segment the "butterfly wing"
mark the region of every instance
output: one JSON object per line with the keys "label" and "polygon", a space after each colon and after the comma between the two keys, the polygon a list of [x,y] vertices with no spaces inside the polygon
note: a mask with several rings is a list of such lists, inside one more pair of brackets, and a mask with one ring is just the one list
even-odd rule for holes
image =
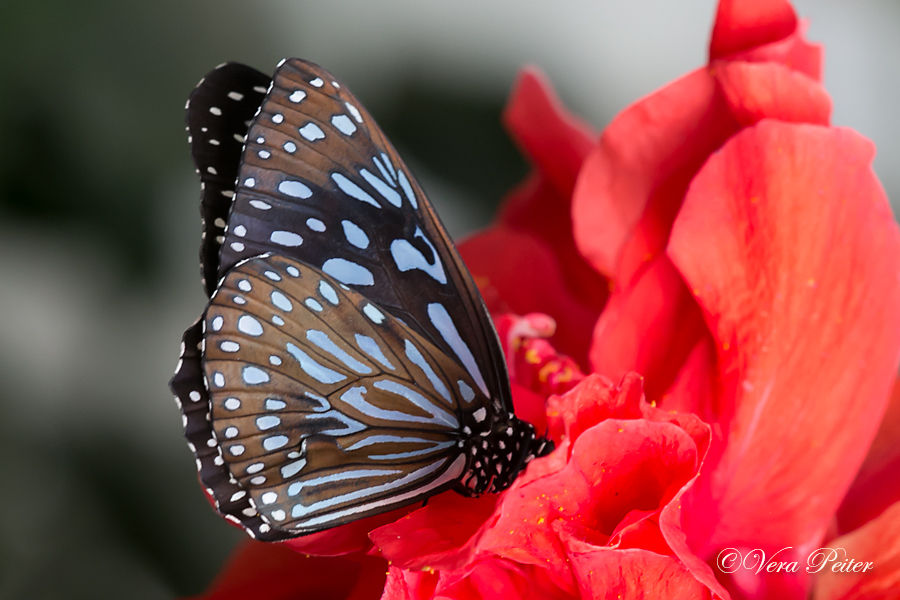
{"label": "butterfly wing", "polygon": [[[245,261],[231,269],[212,299],[205,315],[205,346],[203,364],[211,414],[204,440],[212,457],[220,457],[228,474],[209,484],[221,512],[232,516],[262,539],[277,539],[309,533],[410,504],[456,485],[467,466],[463,428],[467,413],[486,401],[468,372],[455,360],[372,301],[311,266],[281,256],[263,256]],[[246,497],[251,505],[228,505]]]}
{"label": "butterfly wing", "polygon": [[249,125],[265,97],[271,79],[259,71],[237,63],[225,63],[208,73],[191,93],[186,108],[187,126],[193,159],[201,180],[201,206],[202,238],[200,255],[203,283],[209,296],[213,293],[219,278],[219,253],[224,238],[226,224],[234,195],[235,183]]}
{"label": "butterfly wing", "polygon": [[324,68],[293,58],[282,63],[274,75],[273,84],[249,132],[219,269],[220,277],[241,260],[270,251],[306,262],[368,297],[464,366],[484,395],[494,401],[496,410],[512,410],[506,368],[492,322],[472,279],[418,183],[360,102]]}

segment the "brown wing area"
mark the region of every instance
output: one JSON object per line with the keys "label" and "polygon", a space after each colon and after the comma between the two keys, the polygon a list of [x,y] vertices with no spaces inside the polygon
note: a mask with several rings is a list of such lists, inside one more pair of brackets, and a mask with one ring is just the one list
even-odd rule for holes
{"label": "brown wing area", "polygon": [[209,395],[213,433],[230,474],[248,494],[263,523],[288,535],[303,535],[408,504],[453,486],[467,467],[462,451],[464,415],[487,403],[470,374],[444,352],[370,300],[309,265],[279,256],[263,256],[238,264],[227,275],[208,306],[205,321],[203,368]]}
{"label": "brown wing area", "polygon": [[[274,76],[273,85],[250,128],[238,181],[235,200],[221,257],[220,276],[241,260],[270,251],[308,263],[363,293],[466,368],[485,393],[511,411],[512,406],[503,356],[489,315],[471,277],[417,181],[361,103],[324,68],[292,58],[280,65]],[[445,316],[436,319],[434,306]]]}

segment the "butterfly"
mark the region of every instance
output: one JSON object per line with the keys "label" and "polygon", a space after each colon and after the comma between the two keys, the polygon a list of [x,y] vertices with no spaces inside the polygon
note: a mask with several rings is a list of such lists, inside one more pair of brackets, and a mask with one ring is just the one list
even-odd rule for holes
{"label": "butterfly", "polygon": [[201,181],[201,273],[210,299],[203,314],[184,334],[180,359],[170,386],[182,411],[185,435],[196,460],[199,477],[218,512],[259,540],[276,541],[313,533],[424,500],[449,488],[469,497],[506,489],[533,458],[548,454],[553,445],[514,415],[505,361],[491,318],[471,277],[420,185],[360,101],[327,70],[301,59],[282,60],[272,78],[236,62],[218,66],[199,83],[186,104],[191,150]]}

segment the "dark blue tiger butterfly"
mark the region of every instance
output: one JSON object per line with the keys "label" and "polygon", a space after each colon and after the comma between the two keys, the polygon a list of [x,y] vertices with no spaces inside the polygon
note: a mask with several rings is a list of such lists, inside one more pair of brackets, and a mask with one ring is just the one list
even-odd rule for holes
{"label": "dark blue tiger butterfly", "polygon": [[273,80],[246,66],[226,63],[210,73],[192,93],[187,108],[192,153],[201,178],[203,229],[200,265],[210,300],[202,317],[185,332],[181,358],[170,385],[183,411],[185,434],[196,457],[199,476],[220,513],[260,540],[278,540],[308,534],[407,505],[452,488],[467,496],[506,489],[531,459],[548,453],[552,445],[514,415],[504,359],[492,322],[472,279],[418,183],[360,102],[324,68],[293,58],[279,64]]}

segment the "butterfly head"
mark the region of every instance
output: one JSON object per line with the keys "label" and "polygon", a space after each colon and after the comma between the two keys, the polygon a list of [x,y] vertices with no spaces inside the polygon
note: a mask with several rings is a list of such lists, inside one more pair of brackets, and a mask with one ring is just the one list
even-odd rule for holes
{"label": "butterfly head", "polygon": [[457,488],[460,493],[471,496],[477,496],[488,491],[496,493],[507,489],[529,462],[535,458],[544,456],[554,449],[553,441],[536,436],[533,426],[510,413],[494,420],[490,427],[470,437],[466,442],[467,452],[470,457],[468,471]]}

